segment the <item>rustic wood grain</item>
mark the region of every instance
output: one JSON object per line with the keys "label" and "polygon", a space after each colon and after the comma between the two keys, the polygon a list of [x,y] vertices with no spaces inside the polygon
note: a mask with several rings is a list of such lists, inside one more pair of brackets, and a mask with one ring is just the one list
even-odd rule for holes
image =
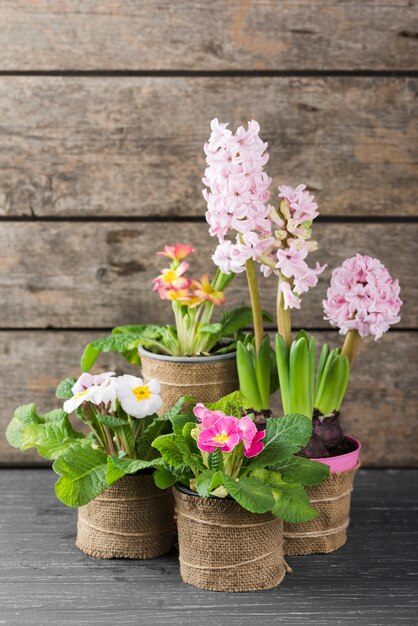
{"label": "rustic wood grain", "polygon": [[[134,323],[171,323],[172,316],[169,304],[152,291],[152,280],[167,263],[154,253],[166,244],[182,241],[195,245],[198,251],[190,260],[190,274],[199,276],[205,271],[213,275],[215,268],[210,259],[218,240],[208,235],[206,223],[114,223],[68,222],[53,223],[33,222],[25,223],[6,222],[0,226],[0,296],[1,326],[9,328],[82,327],[106,327]],[[325,297],[331,271],[347,257],[359,252],[379,257],[394,276],[400,279],[404,304],[400,327],[418,327],[416,260],[418,224],[354,224],[317,224],[314,232],[321,248],[309,258],[311,263],[318,261],[329,263],[317,287],[303,296],[303,307],[293,315],[294,325],[328,328],[328,323],[324,322],[321,301]],[[248,303],[248,291],[245,274],[239,274],[228,288],[226,308]],[[276,284],[275,278],[264,279],[260,273],[260,285],[264,306],[274,312]]]}
{"label": "rustic wood grain", "polygon": [[[343,408],[342,419],[345,431],[358,437],[363,442],[362,461],[365,466],[418,466],[417,414],[418,396],[416,377],[418,346],[418,333],[410,332],[388,333],[378,344],[368,341],[356,362]],[[53,397],[57,383],[67,375],[79,376],[79,359],[85,343],[98,336],[97,332],[42,332],[0,332],[0,378],[2,386],[2,406],[0,416],[0,463],[15,463],[23,465],[42,462],[33,451],[21,452],[10,447],[4,437],[4,430],[13,413],[16,406],[34,401],[42,412],[61,404]],[[129,365],[118,355],[104,354],[95,366],[95,371],[117,370],[139,374],[139,369]],[[340,338],[335,332],[314,332],[319,344],[328,341],[338,345]],[[272,403],[277,407],[280,403],[276,398]]]}
{"label": "rustic wood grain", "polygon": [[359,470],[352,498],[351,517],[347,544],[335,554],[288,558],[293,571],[277,589],[255,593],[222,594],[200,590],[181,583],[177,557],[174,553],[151,561],[95,560],[84,555],[75,547],[76,511],[56,502],[53,486],[56,478],[50,470],[1,470],[0,475],[0,497],[2,504],[0,547],[2,558],[0,562],[0,619],[9,626],[31,626],[35,623],[44,626],[101,626],[149,624],[153,626],[183,626],[187,624],[234,626],[282,624],[286,626],[348,626],[356,622],[359,626],[412,625],[416,623],[416,578],[418,571],[415,488],[418,478],[417,470]]}
{"label": "rustic wood grain", "polygon": [[2,52],[0,70],[202,70],[365,69],[414,69],[416,65],[416,40],[418,27],[415,1],[397,0],[383,3],[370,0],[355,1],[287,0],[210,0],[185,0],[174,2],[167,0],[109,0],[105,2],[97,0],[2,0],[0,42]]}
{"label": "rustic wood grain", "polygon": [[281,183],[295,184],[304,181],[316,192],[322,214],[352,216],[417,215],[417,168],[416,79],[390,78],[178,77],[4,77],[0,77],[0,215],[69,216],[202,216],[206,208],[201,193],[205,163],[202,146],[209,136],[209,121],[216,116],[235,127],[254,117],[261,122],[262,137],[270,143],[270,161],[266,169],[273,176],[272,199],[276,200],[276,184]]}

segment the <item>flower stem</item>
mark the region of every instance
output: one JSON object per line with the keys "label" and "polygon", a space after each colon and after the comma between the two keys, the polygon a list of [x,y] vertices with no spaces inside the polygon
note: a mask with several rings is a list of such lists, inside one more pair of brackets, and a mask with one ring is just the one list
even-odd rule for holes
{"label": "flower stem", "polygon": [[355,359],[357,355],[361,345],[361,338],[357,330],[353,329],[348,332],[345,339],[341,352],[341,356],[345,357],[346,356],[349,358],[350,368],[351,369]]}
{"label": "flower stem", "polygon": [[256,274],[253,259],[246,260],[246,271],[247,279],[250,295],[253,318],[256,352],[258,353],[264,333],[262,314],[259,292]]}
{"label": "flower stem", "polygon": [[284,298],[283,294],[279,288],[279,281],[284,279],[281,275],[278,282],[277,293],[276,305],[277,323],[278,331],[285,341],[289,349],[292,343],[291,328],[291,319],[290,308],[286,309],[284,307]]}

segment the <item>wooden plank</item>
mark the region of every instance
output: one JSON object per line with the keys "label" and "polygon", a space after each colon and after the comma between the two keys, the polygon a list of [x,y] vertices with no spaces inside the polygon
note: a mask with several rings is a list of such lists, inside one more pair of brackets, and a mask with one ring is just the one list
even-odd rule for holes
{"label": "wooden plank", "polygon": [[206,208],[201,193],[205,161],[202,147],[209,134],[209,122],[214,117],[230,122],[232,129],[254,117],[260,121],[263,138],[269,142],[271,150],[267,171],[273,176],[272,200],[276,201],[276,185],[280,183],[297,184],[303,180],[316,192],[322,215],[360,216],[417,215],[417,186],[415,93],[418,80],[402,78],[288,78],[110,77],[0,77],[0,215],[69,216],[202,216]]}
{"label": "wooden plank", "polygon": [[351,519],[346,546],[332,554],[288,558],[293,571],[277,589],[255,593],[221,594],[198,589],[181,583],[176,553],[150,561],[94,560],[84,555],[75,547],[76,511],[56,502],[53,488],[55,478],[51,470],[4,470],[0,472],[0,496],[2,504],[0,583],[1,619],[9,626],[33,626],[34,622],[43,626],[97,626],[151,624],[155,626],[183,626],[187,624],[237,626],[282,624],[286,626],[349,626],[354,623],[375,626],[416,623],[416,578],[418,567],[415,490],[418,477],[417,470],[360,470],[356,478],[352,500]]}
{"label": "wooden plank", "polygon": [[3,0],[1,10],[2,28],[0,32],[2,55],[0,69],[5,70],[218,70],[367,69],[416,69],[416,32],[418,28],[415,1],[392,0],[383,4],[370,0],[359,2],[351,0],[322,2],[318,0],[213,0],[209,3],[202,0],[185,0],[174,2],[167,0],[121,0],[104,3],[98,0],[61,0],[57,2],[49,0]]}
{"label": "wooden plank", "polygon": [[[376,344],[368,342],[361,353],[355,366],[343,410],[342,418],[345,431],[360,438],[363,443],[362,461],[365,466],[418,466],[417,413],[418,393],[415,376],[418,350],[418,332],[399,332],[389,334]],[[64,377],[70,375],[79,376],[79,359],[84,345],[90,340],[98,336],[98,332],[0,332],[0,379],[2,383],[2,407],[0,417],[0,462],[5,463],[29,464],[41,461],[31,450],[23,453],[8,446],[3,435],[5,427],[12,415],[16,406],[34,401],[42,412],[59,405],[54,396],[56,385]],[[101,356],[96,371],[116,370],[138,373],[139,369],[126,364],[122,357],[107,354]],[[324,340],[338,344],[339,338],[334,332],[314,332],[320,345]],[[274,405],[279,405],[278,400],[274,400]]]}
{"label": "wooden plank", "polygon": [[[206,223],[116,223],[66,222],[54,223],[32,222],[26,223],[6,222],[0,226],[0,305],[2,313],[1,325],[8,328],[83,327],[109,327],[122,324],[151,322],[169,324],[172,317],[169,304],[152,291],[152,280],[166,264],[165,260],[155,254],[164,244],[184,241],[196,246],[198,253],[190,257],[191,275],[199,276],[204,272],[214,273],[215,268],[210,259],[218,240],[208,236]],[[302,309],[294,313],[294,325],[329,328],[328,323],[323,321],[322,300],[325,296],[331,271],[347,257],[359,252],[379,257],[394,276],[400,278],[404,303],[400,328],[418,328],[418,316],[416,282],[416,242],[418,238],[418,224],[329,224],[316,225],[315,234],[321,248],[311,256],[310,262],[327,262],[328,266],[317,287],[304,295]],[[239,274],[227,292],[227,307],[248,303],[248,291],[245,274]],[[274,312],[276,283],[275,278],[265,279],[260,275],[260,285],[264,306]]]}

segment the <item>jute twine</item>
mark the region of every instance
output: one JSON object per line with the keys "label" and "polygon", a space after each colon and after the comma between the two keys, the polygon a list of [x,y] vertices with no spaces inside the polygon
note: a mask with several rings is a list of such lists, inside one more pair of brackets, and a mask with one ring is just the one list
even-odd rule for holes
{"label": "jute twine", "polygon": [[217,401],[222,397],[238,390],[239,386],[235,356],[225,360],[194,363],[189,363],[158,360],[141,353],[142,369],[142,375],[146,383],[153,378],[158,379],[161,385],[161,395],[163,402],[160,414],[162,414],[174,405],[181,396],[188,395],[192,396],[197,402],[208,403]]}
{"label": "jute twine", "polygon": [[318,516],[310,522],[296,524],[284,523],[284,555],[305,555],[317,553],[331,553],[346,544],[352,490],[354,477],[360,464],[354,468],[344,472],[334,473],[319,486],[307,488],[312,506],[318,511]]}
{"label": "jute twine", "polygon": [[254,591],[273,588],[281,582],[285,575],[285,563],[283,557],[283,522],[269,514],[253,514],[241,508],[235,501],[213,498],[202,498],[186,494],[174,489],[178,524],[180,573],[184,582],[199,588],[215,591],[234,592]]}
{"label": "jute twine", "polygon": [[79,508],[76,545],[81,550],[90,556],[105,559],[116,558],[151,559],[167,553],[171,550],[173,534],[173,497],[170,490],[161,490],[156,487],[152,475],[135,475],[123,477],[90,503]]}

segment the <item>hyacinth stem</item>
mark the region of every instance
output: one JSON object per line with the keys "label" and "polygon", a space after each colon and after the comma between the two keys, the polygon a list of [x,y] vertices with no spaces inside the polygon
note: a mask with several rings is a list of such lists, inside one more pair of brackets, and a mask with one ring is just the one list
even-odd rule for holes
{"label": "hyacinth stem", "polygon": [[279,288],[279,281],[284,280],[281,276],[278,282],[276,305],[277,323],[278,331],[285,341],[289,349],[291,345],[292,341],[291,330],[291,317],[290,308],[285,309],[284,304],[284,298],[283,294]]}
{"label": "hyacinth stem", "polygon": [[264,333],[262,314],[258,285],[254,263],[253,259],[249,259],[246,263],[246,272],[251,302],[253,318],[256,352],[258,353]]}
{"label": "hyacinth stem", "polygon": [[361,338],[357,330],[354,329],[349,331],[346,336],[341,352],[341,356],[345,357],[346,356],[349,358],[350,370],[359,351],[361,344]]}

